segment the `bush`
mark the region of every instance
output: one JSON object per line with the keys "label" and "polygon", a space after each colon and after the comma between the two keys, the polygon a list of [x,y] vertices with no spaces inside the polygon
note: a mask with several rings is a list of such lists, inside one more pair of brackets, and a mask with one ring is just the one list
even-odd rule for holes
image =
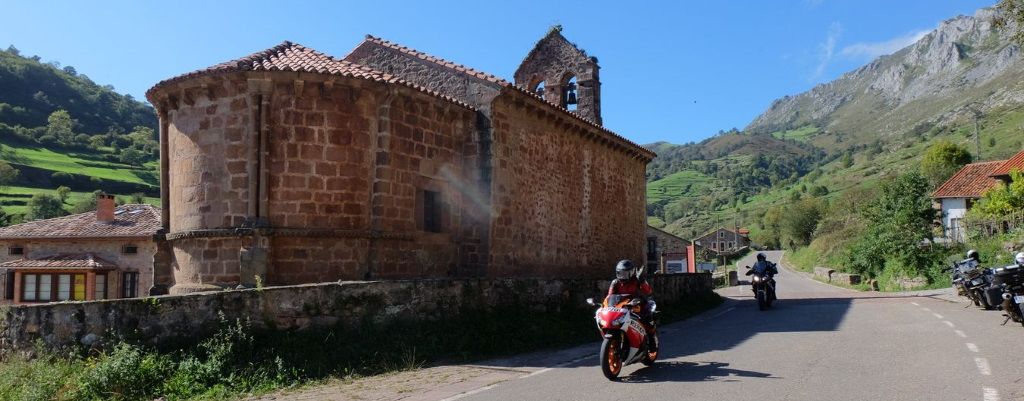
{"label": "bush", "polygon": [[169,358],[152,351],[147,351],[135,346],[122,343],[117,345],[111,353],[97,359],[92,368],[86,370],[79,380],[75,398],[83,400],[103,400],[126,401],[158,398],[161,394],[163,380],[174,368],[174,364]]}

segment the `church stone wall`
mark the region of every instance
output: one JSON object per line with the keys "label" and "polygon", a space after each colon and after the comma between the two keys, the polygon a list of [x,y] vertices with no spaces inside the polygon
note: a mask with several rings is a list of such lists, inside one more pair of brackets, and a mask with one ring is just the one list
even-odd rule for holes
{"label": "church stone wall", "polygon": [[514,92],[497,97],[494,104],[494,160],[493,203],[494,221],[491,238],[491,273],[499,276],[605,277],[619,259],[631,259],[638,263],[644,260],[645,200],[644,161],[600,141],[602,134],[591,125],[532,106],[536,101]]}

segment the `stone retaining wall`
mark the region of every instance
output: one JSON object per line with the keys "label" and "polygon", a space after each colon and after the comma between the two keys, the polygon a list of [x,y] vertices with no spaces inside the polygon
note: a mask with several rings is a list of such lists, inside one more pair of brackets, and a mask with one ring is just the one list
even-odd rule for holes
{"label": "stone retaining wall", "polygon": [[[249,319],[255,329],[294,330],[332,326],[357,327],[368,322],[385,323],[403,320],[420,321],[441,320],[453,317],[466,309],[485,310],[502,307],[522,307],[544,312],[555,312],[570,308],[587,309],[584,300],[589,297],[600,298],[606,293],[609,280],[477,279],[455,280],[433,280],[340,282],[129,299],[11,306],[0,311],[0,349],[6,351],[31,349],[40,340],[47,348],[56,349],[76,345],[97,346],[112,338],[121,338],[157,346],[195,341],[211,333],[222,320]],[[669,305],[709,293],[713,287],[710,273],[660,275],[651,279],[660,305]]]}

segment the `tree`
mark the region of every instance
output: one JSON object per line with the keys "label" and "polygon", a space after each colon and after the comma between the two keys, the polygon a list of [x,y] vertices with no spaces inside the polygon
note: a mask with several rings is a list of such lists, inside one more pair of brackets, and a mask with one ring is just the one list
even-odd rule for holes
{"label": "tree", "polygon": [[13,45],[9,45],[9,46],[6,50],[6,52],[16,56],[20,56],[20,51]]}
{"label": "tree", "polygon": [[811,189],[810,193],[812,196],[819,197],[825,196],[829,194],[829,189],[825,186],[815,186]]}
{"label": "tree", "polygon": [[88,196],[84,198],[82,198],[72,206],[71,213],[75,214],[86,213],[96,210],[97,206],[97,197],[103,193],[103,191],[98,190],[94,191],[92,196]]}
{"label": "tree", "polygon": [[0,160],[0,188],[5,187],[14,182],[17,178],[19,174],[19,170],[15,168],[8,163]]}
{"label": "tree", "polygon": [[854,163],[853,157],[852,156],[850,152],[845,152],[841,159],[841,164],[843,168],[850,168]]}
{"label": "tree", "polygon": [[1015,169],[1011,174],[1012,181],[1010,185],[1000,183],[997,187],[990,189],[984,193],[983,197],[979,200],[969,213],[974,216],[993,217],[1000,217],[1015,212],[1024,211],[1024,173]]}
{"label": "tree", "polygon": [[791,244],[798,246],[805,246],[809,244],[816,228],[824,213],[825,207],[819,200],[813,198],[809,198],[787,206],[781,217],[781,225],[783,232],[789,239]]}
{"label": "tree", "polygon": [[942,140],[935,143],[927,149],[922,159],[921,166],[921,171],[927,179],[933,188],[939,186],[965,165],[971,162],[971,155],[967,149],[963,147],[946,140]]}
{"label": "tree", "polygon": [[35,195],[29,200],[27,205],[28,209],[27,218],[31,220],[47,219],[67,215],[67,213],[63,208],[63,203],[57,196],[53,195],[40,193]]}
{"label": "tree", "polygon": [[63,204],[64,203],[66,202],[71,192],[70,188],[66,186],[59,186],[56,190],[57,195]]}
{"label": "tree", "polygon": [[62,109],[60,109],[50,114],[47,125],[46,133],[56,138],[59,143],[64,144],[73,144],[75,135],[73,131],[74,123],[69,113]]}
{"label": "tree", "polygon": [[13,220],[13,216],[7,213],[1,207],[0,209],[0,227],[4,227],[12,224]]}
{"label": "tree", "polygon": [[[881,273],[887,262],[895,262],[903,268],[916,270],[931,265],[931,253],[920,245],[932,237],[932,224],[936,217],[936,210],[932,208],[928,180],[917,171],[912,171],[882,184],[880,195],[862,209],[861,213],[868,223],[867,232],[850,249],[851,266],[855,271],[874,277]],[[918,271],[908,272],[916,275]]]}

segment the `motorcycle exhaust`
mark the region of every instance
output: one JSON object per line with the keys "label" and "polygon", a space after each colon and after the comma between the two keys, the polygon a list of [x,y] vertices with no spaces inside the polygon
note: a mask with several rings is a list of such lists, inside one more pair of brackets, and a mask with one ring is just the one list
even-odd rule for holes
{"label": "motorcycle exhaust", "polygon": [[1006,300],[1010,300],[1012,297],[1012,295],[1008,293],[1003,293],[1002,296],[1003,299]]}

